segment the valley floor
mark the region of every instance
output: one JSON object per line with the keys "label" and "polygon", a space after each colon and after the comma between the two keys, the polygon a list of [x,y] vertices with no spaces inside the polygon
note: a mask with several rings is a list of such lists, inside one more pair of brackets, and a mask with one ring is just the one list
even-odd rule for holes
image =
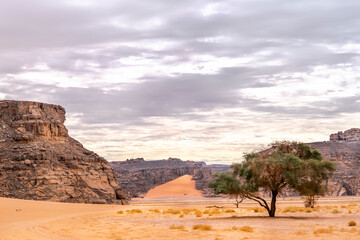
{"label": "valley floor", "polygon": [[[360,198],[331,198],[321,199],[315,211],[303,207],[302,199],[291,199],[279,200],[278,204],[277,215],[275,219],[268,218],[266,213],[255,203],[245,200],[238,209],[234,208],[233,200],[225,199],[207,199],[203,198],[135,200],[126,206],[108,205],[72,204],[0,198],[0,240],[41,240],[45,239],[68,240],[93,240],[148,239],[253,239],[353,239],[360,239]],[[356,222],[358,226],[348,226],[350,221]],[[215,205],[223,208],[208,208]]]}

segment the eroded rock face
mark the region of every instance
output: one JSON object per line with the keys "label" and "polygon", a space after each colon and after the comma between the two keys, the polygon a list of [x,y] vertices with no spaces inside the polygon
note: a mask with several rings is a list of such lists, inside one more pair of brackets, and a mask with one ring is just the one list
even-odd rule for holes
{"label": "eroded rock face", "polygon": [[336,164],[336,170],[332,178],[328,182],[329,194],[333,196],[360,195],[360,129],[356,128],[352,128],[344,132],[340,132],[330,135],[330,141],[310,143],[310,145],[318,149],[326,159],[328,159]]}
{"label": "eroded rock face", "polygon": [[126,198],[115,177],[113,169],[109,167],[106,160],[95,153],[86,149],[77,141],[70,137],[64,124],[65,118],[65,110],[60,106],[34,102],[16,101],[0,101],[0,196],[24,199],[45,200],[68,202],[97,203],[126,203]]}
{"label": "eroded rock face", "polygon": [[[217,170],[207,166],[204,162],[184,161],[174,158],[170,158],[166,160],[146,161],[141,158],[136,159],[132,159],[125,161],[110,162],[109,165],[114,168],[119,182],[123,187],[123,190],[131,197],[142,197],[151,189],[157,186],[165,183],[184,175],[192,175],[195,182],[196,189],[201,190],[204,196],[214,196],[213,190],[208,188],[208,183],[213,180],[213,174]],[[228,166],[221,166],[227,171]],[[224,170],[219,167],[218,169]]]}

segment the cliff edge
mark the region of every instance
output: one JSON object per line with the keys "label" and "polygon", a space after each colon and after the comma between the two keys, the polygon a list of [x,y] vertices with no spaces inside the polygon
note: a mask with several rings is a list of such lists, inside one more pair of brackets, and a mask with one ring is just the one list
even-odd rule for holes
{"label": "cliff edge", "polygon": [[127,198],[118,184],[112,168],[108,166],[107,161],[95,153],[84,148],[81,143],[70,137],[64,124],[65,120],[65,110],[62,106],[35,102],[19,101],[0,101],[0,196],[23,199],[44,200],[67,202],[90,203],[125,203]]}

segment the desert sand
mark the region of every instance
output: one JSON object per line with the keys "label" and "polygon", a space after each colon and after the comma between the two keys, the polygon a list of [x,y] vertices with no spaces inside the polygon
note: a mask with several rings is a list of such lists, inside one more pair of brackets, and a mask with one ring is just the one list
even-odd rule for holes
{"label": "desert sand", "polygon": [[[348,226],[350,220],[360,224],[360,198],[353,198],[321,199],[316,209],[303,208],[303,199],[280,199],[278,203],[277,218],[271,219],[256,203],[249,201],[244,201],[239,208],[234,208],[234,200],[230,199],[218,198],[211,199],[198,196],[194,183],[189,176],[185,176],[156,188],[149,192],[149,198],[132,200],[129,205],[100,205],[63,203],[0,198],[0,240],[86,240],[155,239],[280,239],[360,239],[360,226]],[[159,195],[163,198],[156,199]]]}
{"label": "desert sand", "polygon": [[[318,207],[314,210],[304,208],[302,199],[279,200],[276,219],[268,218],[265,212],[255,204],[246,200],[238,209],[234,207],[232,199],[213,199],[193,200],[189,198],[171,199],[167,202],[152,202],[139,200],[126,206],[108,205],[72,204],[0,198],[0,240],[35,240],[50,239],[69,240],[84,239],[88,240],[151,239],[353,239],[360,239],[360,226],[348,227],[349,220],[360,224],[360,198],[330,199],[320,199]],[[204,229],[192,229],[197,224],[205,225]],[[212,205],[216,205],[223,208],[207,208]]]}
{"label": "desert sand", "polygon": [[150,198],[180,198],[197,197],[201,197],[202,195],[201,191],[195,189],[195,181],[193,180],[191,175],[184,175],[174,180],[158,186],[150,190],[149,191],[144,197],[145,199]]}

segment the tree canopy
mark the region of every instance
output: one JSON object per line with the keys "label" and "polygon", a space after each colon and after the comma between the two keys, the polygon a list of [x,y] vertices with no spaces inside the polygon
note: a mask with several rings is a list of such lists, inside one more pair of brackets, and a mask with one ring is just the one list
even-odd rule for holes
{"label": "tree canopy", "polygon": [[[226,173],[215,175],[215,179],[209,186],[214,188],[215,193],[223,193],[231,195],[237,194],[243,198],[247,198],[257,202],[268,211],[269,217],[275,217],[276,207],[276,199],[279,193],[287,189],[291,189],[306,197],[314,203],[316,196],[323,195],[326,190],[324,183],[331,175],[335,169],[333,163],[324,159],[319,151],[314,148],[302,143],[285,141],[281,142],[276,142],[272,144],[270,149],[256,153],[248,153],[243,156],[245,160],[241,163],[236,163],[231,166],[232,174]],[[268,193],[271,197],[270,205],[262,196]]]}

